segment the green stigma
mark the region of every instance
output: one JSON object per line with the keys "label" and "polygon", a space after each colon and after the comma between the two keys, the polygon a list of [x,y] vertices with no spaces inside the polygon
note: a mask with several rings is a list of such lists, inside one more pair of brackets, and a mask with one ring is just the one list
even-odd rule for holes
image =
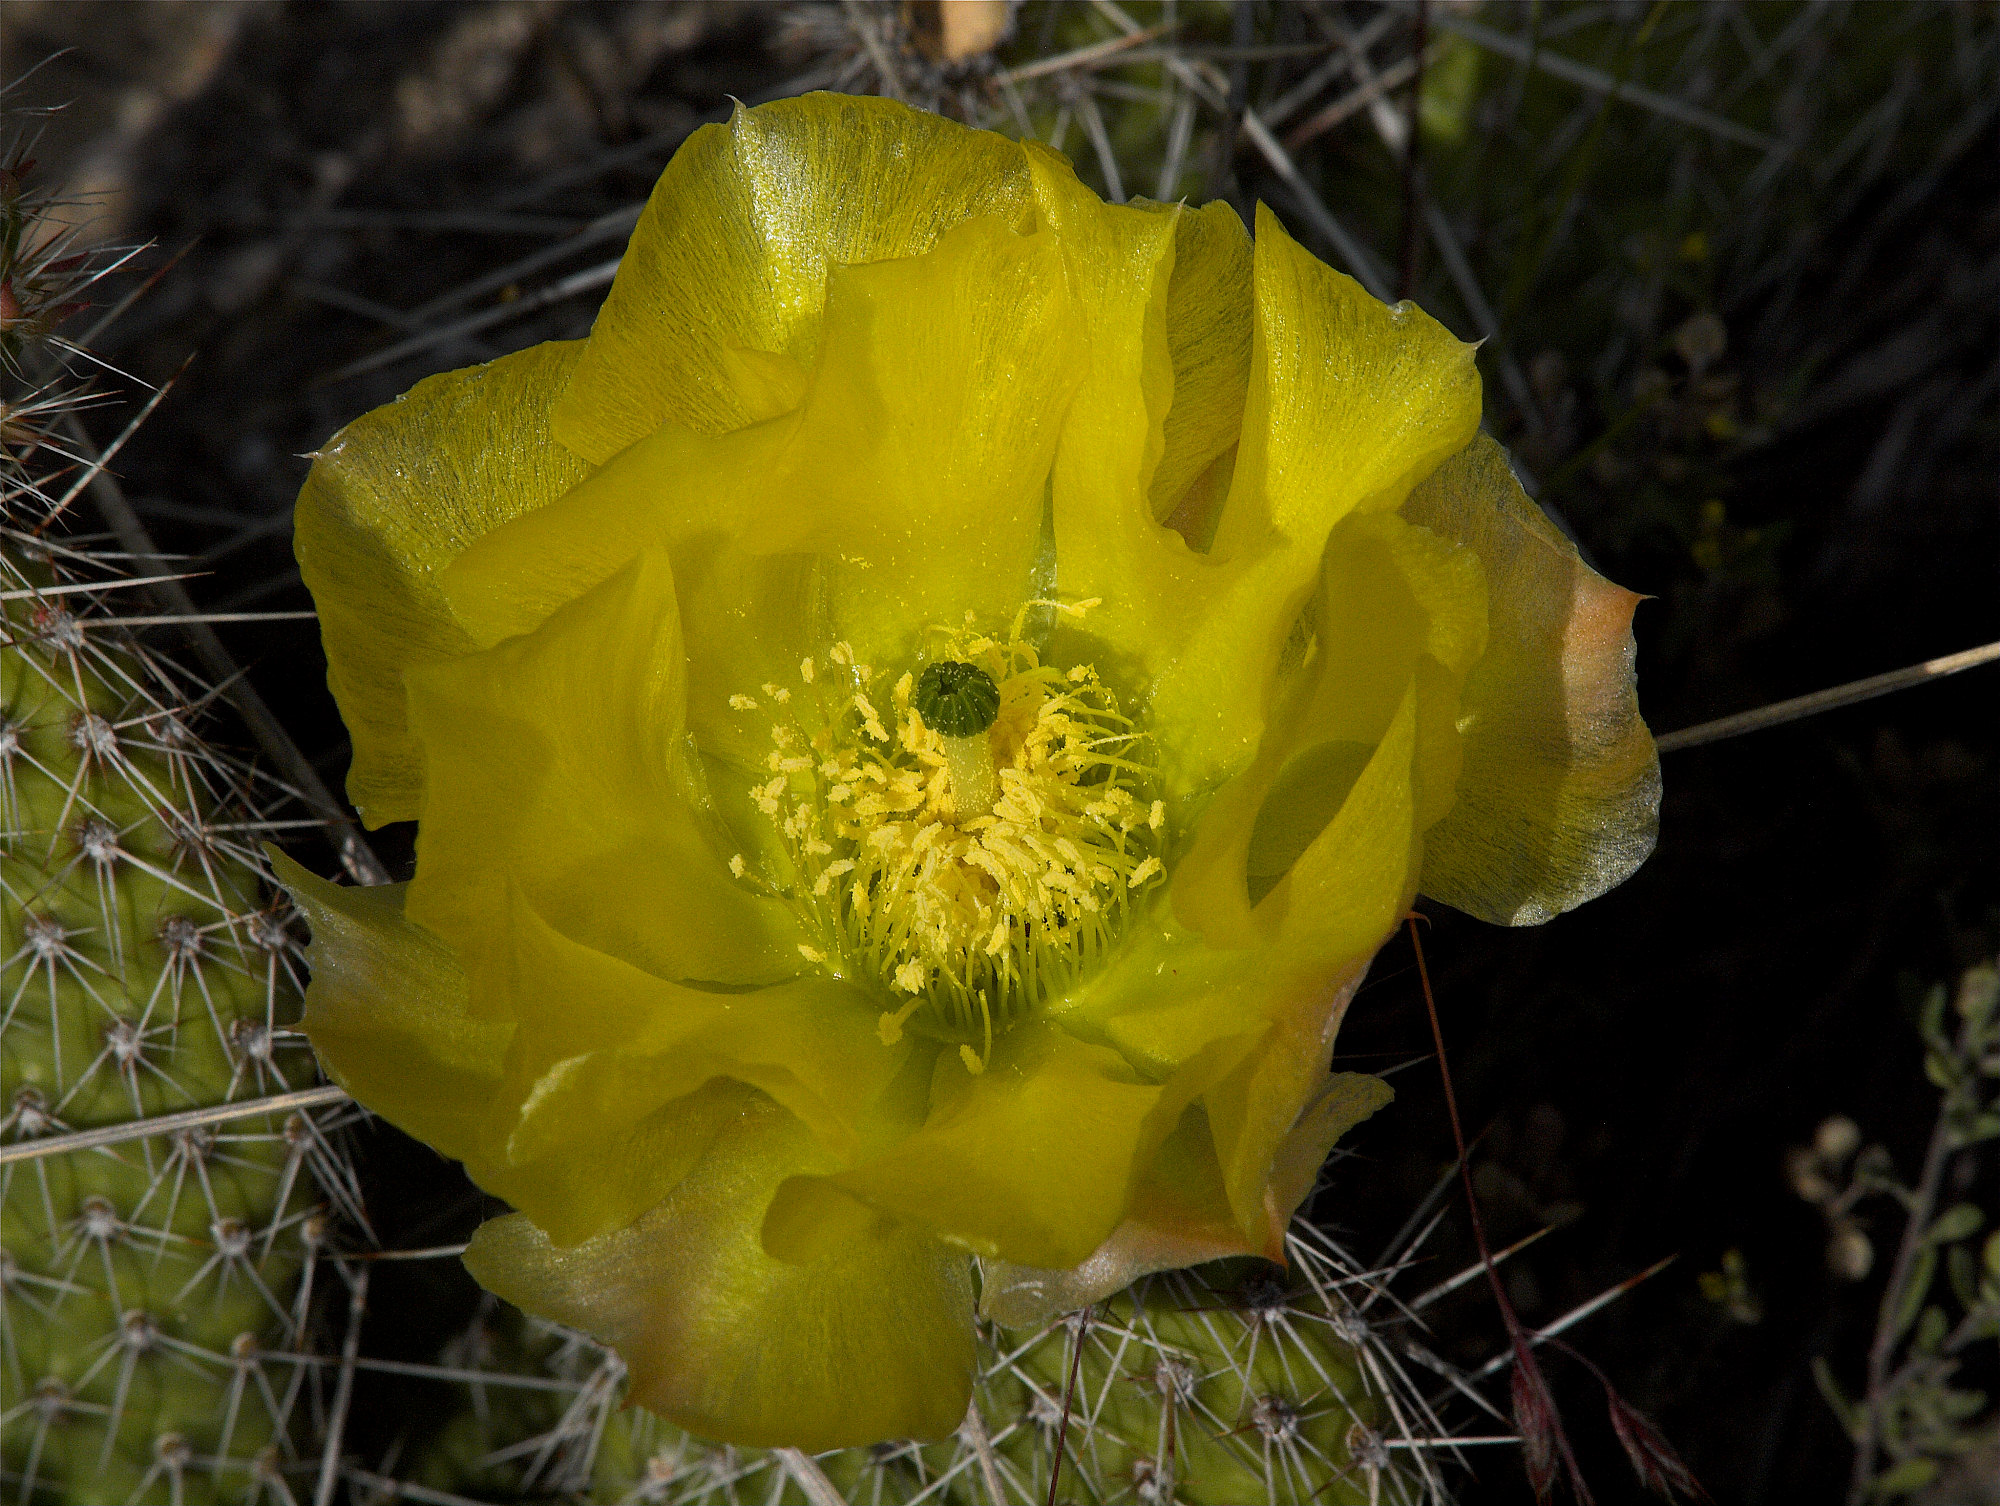
{"label": "green stigma", "polygon": [[966,738],[988,731],[997,719],[1000,703],[999,689],[990,674],[975,665],[954,661],[934,662],[921,671],[911,701],[925,726],[945,738]]}

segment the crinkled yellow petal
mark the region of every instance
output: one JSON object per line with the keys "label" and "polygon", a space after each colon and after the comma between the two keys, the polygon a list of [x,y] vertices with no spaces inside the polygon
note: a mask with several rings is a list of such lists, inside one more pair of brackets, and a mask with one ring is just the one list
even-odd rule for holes
{"label": "crinkled yellow petal", "polygon": [[690,722],[702,747],[744,758],[769,752],[741,745],[727,700],[774,680],[793,686],[804,654],[844,637],[868,663],[909,654],[928,625],[958,626],[970,610],[1002,632],[1028,589],[1060,423],[1076,380],[1074,318],[1052,234],[1020,235],[994,215],[961,222],[923,256],[836,270],[830,281],[819,356],[804,404],[789,415],[715,438],[669,424],[637,443],[555,505],[493,534],[455,563],[443,582],[452,605],[481,644],[530,630],[558,606],[606,578],[644,547],[664,547],[674,562],[690,649]]}
{"label": "crinkled yellow petal", "polygon": [[543,344],[481,366],[427,378],[396,403],[376,409],[346,427],[317,453],[295,509],[295,546],[305,583],[313,594],[329,666],[329,681],[354,744],[347,791],[370,827],[418,816],[423,788],[423,759],[404,722],[403,669],[464,653],[472,646],[439,592],[435,577],[451,559],[498,524],[550,502],[581,478],[588,468],[548,435],[548,413],[583,351],[580,342]]}
{"label": "crinkled yellow petal", "polygon": [[829,562],[828,601],[834,629],[874,663],[916,647],[916,630],[937,622],[957,627],[968,613],[1002,631],[1029,590],[1061,422],[1078,378],[1079,341],[1057,238],[1047,229],[1023,237],[996,215],[962,222],[924,256],[836,269],[829,278],[820,360],[795,442],[767,504],[782,526]]}
{"label": "crinkled yellow petal", "polygon": [[[1173,371],[1172,400],[1163,423],[1163,452],[1149,487],[1154,515],[1186,535],[1198,548],[1207,546],[1222,502],[1230,475],[1218,462],[1231,463],[1239,441],[1251,363],[1255,263],[1250,238],[1232,206],[1219,200],[1198,209],[1182,207],[1175,220],[1174,258],[1165,304],[1166,336]],[[1220,468],[1219,484],[1198,493],[1197,482]]]}
{"label": "crinkled yellow petal", "polygon": [[[1251,949],[1245,971],[1262,997],[1260,1013],[1272,1023],[1256,1051],[1204,1096],[1233,1214],[1247,1234],[1261,1229],[1271,1250],[1279,1248],[1288,1208],[1278,1212],[1273,1191],[1285,1143],[1320,1090],[1339,1021],[1369,962],[1413,899],[1422,838],[1416,824],[1415,766],[1418,752],[1417,686],[1406,689],[1387,728],[1333,817],[1249,914],[1242,909],[1240,856],[1233,881],[1218,879],[1218,866],[1194,873],[1190,896],[1175,895],[1176,910],[1192,907],[1210,950],[1233,944]],[[1122,1036],[1132,1037],[1143,1016],[1115,1022]],[[1227,802],[1219,796],[1204,822],[1227,816]]]}
{"label": "crinkled yellow petal", "polygon": [[1482,437],[1411,494],[1402,516],[1464,545],[1480,558],[1490,584],[1490,644],[1463,688],[1464,763],[1453,808],[1426,835],[1423,892],[1492,923],[1534,925],[1597,896],[1628,877],[1655,847],[1660,787],[1657,753],[1637,707],[1632,619],[1639,597],[1599,577],[1521,491],[1498,445]]}
{"label": "crinkled yellow petal", "polygon": [[1411,303],[1385,305],[1298,245],[1269,210],[1260,205],[1255,246],[1256,321],[1243,436],[1237,475],[1216,542],[1216,551],[1227,556],[1277,540],[1312,545],[1351,510],[1393,510],[1416,483],[1471,440],[1479,422],[1481,389],[1471,347]]}
{"label": "crinkled yellow petal", "polygon": [[[1048,1272],[1002,1270],[1003,1289],[1022,1288],[987,1310],[1010,1324],[1032,1321],[1040,1302],[1088,1302],[1122,1270],[1131,1274],[1231,1254],[1282,1255],[1283,1231],[1336,1136],[1387,1098],[1371,1079],[1327,1076],[1335,1030],[1383,932],[1343,949],[1265,944],[1253,950],[1218,951],[1161,914],[1142,920],[1119,953],[1089,985],[1064,1001],[1057,1018],[1064,1028],[1109,1042],[1146,1077],[1178,1086],[1189,1105],[1151,1160],[1143,1163],[1124,1219],[1104,1244],[1060,1281]],[[1386,783],[1394,771],[1386,764],[1375,771],[1376,783]],[[1389,874],[1385,892],[1399,898],[1395,874]]]}
{"label": "crinkled yellow petal", "polygon": [[489,949],[508,882],[515,883],[550,923],[579,942],[614,953],[663,978],[745,984],[788,978],[801,968],[797,922],[776,900],[756,896],[732,877],[709,837],[683,738],[686,660],[670,564],[658,551],[647,551],[616,575],[555,613],[532,632],[485,651],[409,671],[410,721],[433,773],[418,841],[419,863],[409,902],[411,916],[473,957]]}
{"label": "crinkled yellow petal", "polygon": [[613,576],[644,549],[665,548],[673,565],[684,641],[700,646],[688,668],[688,724],[701,746],[759,766],[770,747],[743,734],[743,718],[729,714],[728,699],[773,682],[791,683],[803,657],[826,643],[819,562],[808,553],[754,553],[751,545],[777,543],[772,528],[753,509],[798,422],[795,415],[715,438],[668,424],[620,454],[559,502],[489,536],[444,574],[442,588],[473,640],[482,648],[533,630],[556,609]]}
{"label": "crinkled yellow petal", "polygon": [[1187,1110],[1140,1179],[1127,1215],[1112,1233],[1084,1262],[1065,1270],[1034,1267],[996,1259],[981,1261],[981,1314],[1007,1327],[1037,1327],[1124,1289],[1143,1275],[1233,1256],[1262,1254],[1262,1242],[1247,1242],[1230,1209],[1205,1112],[1199,1104]]}
{"label": "crinkled yellow petal", "polygon": [[[1144,1076],[1176,1085],[1206,1117],[1212,1171],[1184,1155],[1174,1175],[1186,1196],[1160,1186],[1154,1164],[1140,1165],[1142,1181],[1126,1216],[1146,1226],[1126,1233],[1125,1256],[1179,1237],[1212,1242],[1226,1228],[1238,1252],[1278,1256],[1286,1223],[1303,1192],[1299,1178],[1308,1162],[1314,1171],[1344,1124],[1324,1096],[1333,1039],[1352,994],[1413,893],[1415,871],[1408,780],[1414,741],[1414,710],[1409,696],[1338,815],[1295,865],[1276,904],[1260,907],[1251,941],[1239,949],[1214,946],[1162,913],[1144,918],[1097,977],[1064,1001],[1055,1017],[1064,1028],[1110,1044]],[[1184,1119],[1155,1164],[1162,1167],[1187,1127]]]}
{"label": "crinkled yellow petal", "polygon": [[330,1076],[371,1110],[453,1159],[477,1158],[490,1138],[490,1124],[513,1026],[469,1016],[465,973],[448,947],[403,916],[406,885],[363,888],[336,886],[307,872],[283,854],[269,850],[276,874],[308,922],[312,940],[305,957],[311,975],[302,1025]]}
{"label": "crinkled yellow petal", "polygon": [[790,1115],[746,1089],[724,1114],[701,1115],[687,1129],[692,1170],[659,1205],[631,1226],[570,1249],[557,1248],[521,1214],[482,1225],[466,1253],[466,1264],[481,1284],[528,1311],[587,1331],[615,1346],[630,1369],[629,1399],[700,1435],[736,1444],[824,1450],[897,1438],[946,1437],[964,1420],[974,1360],[969,1264],[965,1256],[921,1234],[880,1221],[811,1265],[782,1262],[763,1251],[759,1234],[773,1189],[788,1177],[825,1168],[824,1153]]}
{"label": "crinkled yellow petal", "polygon": [[981,1261],[981,1314],[1007,1327],[1037,1327],[1124,1289],[1143,1275],[1234,1256],[1269,1256],[1272,1227],[1282,1231],[1315,1186],[1320,1169],[1337,1138],[1393,1098],[1387,1083],[1366,1074],[1344,1073],[1327,1075],[1274,1156],[1266,1204],[1270,1219],[1247,1233],[1240,1227],[1229,1201],[1206,1113],[1200,1104],[1189,1108],[1141,1179],[1129,1213],[1104,1243],[1075,1268],[1053,1270],[994,1260]]}
{"label": "crinkled yellow petal", "polygon": [[[1272,934],[1278,910],[1264,908],[1265,897],[1342,809],[1406,698],[1412,700],[1414,720],[1414,820],[1420,830],[1449,809],[1460,760],[1459,689],[1485,647],[1487,599],[1482,570],[1474,553],[1389,514],[1360,514],[1343,521],[1326,542],[1320,590],[1306,618],[1314,628],[1300,667],[1286,678],[1254,763],[1217,793],[1197,825],[1191,850],[1176,871],[1172,891],[1177,918],[1217,947],[1249,946]],[[1335,892],[1336,905],[1372,904],[1378,896]]]}
{"label": "crinkled yellow petal", "polygon": [[689,1115],[740,1087],[730,1079],[705,1075],[708,1059],[663,1065],[657,1057],[603,1051],[560,1062],[524,1094],[517,1083],[509,1081],[499,1101],[513,1105],[511,1130],[464,1163],[467,1174],[480,1188],[533,1220],[551,1245],[567,1248],[627,1227],[670,1194],[694,1167],[682,1128]]}
{"label": "crinkled yellow petal", "polygon": [[1232,481],[1197,597],[1179,604],[1179,626],[1157,676],[1152,701],[1153,723],[1170,776],[1182,788],[1203,788],[1245,766],[1258,748],[1287,637],[1316,581],[1328,535],[1348,513],[1394,510],[1415,484],[1473,438],[1480,417],[1480,387],[1471,349],[1411,304],[1385,306],[1295,244],[1269,212],[1260,208],[1255,250],[1256,309],[1248,394]]}
{"label": "crinkled yellow petal", "polygon": [[[1209,1123],[1232,1215],[1246,1237],[1261,1244],[1265,1258],[1282,1260],[1285,1229],[1336,1136],[1379,1105],[1366,1088],[1351,1092],[1329,1089],[1329,1061],[1337,1029],[1381,939],[1378,935],[1366,954],[1338,980],[1294,984],[1282,1013],[1259,1050],[1205,1096]],[[1299,1185],[1302,1161],[1311,1157],[1304,1188]],[[1330,1105],[1336,1113],[1315,1112],[1315,1105]],[[1353,1117],[1342,1122],[1341,1109],[1353,1109]]]}
{"label": "crinkled yellow petal", "polygon": [[515,888],[501,898],[490,934],[480,939],[472,984],[494,1011],[519,1021],[509,1051],[504,1098],[518,1106],[500,1157],[467,1167],[477,1182],[531,1216],[559,1244],[570,1244],[623,1225],[657,1201],[679,1176],[647,1147],[674,1103],[719,1076],[756,1086],[787,1109],[833,1153],[852,1158],[882,1136],[881,1118],[910,1129],[921,1122],[920,1090],[900,1081],[910,1060],[929,1056],[913,1039],[885,1048],[876,1033],[877,1003],[851,985],[815,972],[769,988],[725,991],[678,985],[565,936]]}
{"label": "crinkled yellow petal", "polygon": [[1274,966],[1295,966],[1310,975],[1325,976],[1332,967],[1370,958],[1406,912],[1415,895],[1422,837],[1417,825],[1418,686],[1410,686],[1371,757],[1337,813],[1256,908],[1254,922],[1275,947]]}
{"label": "crinkled yellow petal", "polygon": [[1175,388],[1166,314],[1179,213],[1105,204],[1079,182],[1066,161],[1032,144],[1028,152],[1038,203],[1062,250],[1064,269],[1080,313],[1088,360],[1065,422],[1052,480],[1054,534],[1060,591],[1070,599],[1097,599],[1081,630],[1110,645],[1116,657],[1103,667],[1127,679],[1149,676],[1184,629],[1177,616],[1206,569],[1180,536],[1155,518],[1148,485],[1163,452],[1163,426]]}
{"label": "crinkled yellow petal", "polygon": [[1086,1259],[1117,1226],[1128,1206],[1135,1178],[1173,1127],[1190,1096],[1182,1085],[1161,1086],[1141,1081],[1116,1052],[1079,1041],[1056,1027],[1032,1022],[1016,1025],[996,1039],[985,1070],[974,1075],[956,1053],[940,1055],[931,1088],[929,1117],[920,1130],[863,1163],[824,1178],[802,1177],[781,1189],[768,1236],[775,1247],[795,1256],[813,1247],[815,1227],[851,1223],[854,1200],[980,1253],[1036,1266],[1067,1267]]}
{"label": "crinkled yellow petal", "polygon": [[810,368],[816,353],[830,268],[921,255],[964,218],[993,213],[1017,221],[1029,202],[1021,150],[1004,139],[881,99],[814,94],[736,111],[729,124],[704,126],[678,151],[654,189],[595,324],[576,379],[554,417],[556,435],[579,454],[598,464],[666,422],[714,435],[770,415],[767,374],[729,356],[736,350],[782,355]]}

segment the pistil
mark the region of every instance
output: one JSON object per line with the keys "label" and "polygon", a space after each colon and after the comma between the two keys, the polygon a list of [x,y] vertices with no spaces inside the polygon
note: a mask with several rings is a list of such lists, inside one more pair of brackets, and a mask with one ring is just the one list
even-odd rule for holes
{"label": "pistil", "polygon": [[992,677],[975,665],[957,661],[938,661],[927,666],[919,677],[911,702],[926,728],[938,734],[949,783],[953,813],[959,825],[992,812],[999,793],[991,733],[1000,705],[999,689]]}

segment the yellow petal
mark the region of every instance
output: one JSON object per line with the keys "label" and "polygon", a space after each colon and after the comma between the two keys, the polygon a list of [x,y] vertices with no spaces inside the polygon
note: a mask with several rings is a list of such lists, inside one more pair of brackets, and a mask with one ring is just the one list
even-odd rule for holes
{"label": "yellow petal", "polygon": [[1111,1296],[1146,1274],[1237,1256],[1268,1256],[1271,1228],[1284,1229],[1316,1184],[1318,1174],[1336,1139],[1394,1097],[1386,1083],[1365,1074],[1345,1073],[1328,1075],[1277,1149],[1265,1203],[1269,1217],[1247,1234],[1232,1211],[1205,1109],[1190,1107],[1141,1180],[1129,1214],[1106,1241],[1077,1267],[1050,1270],[995,1260],[981,1261],[981,1314],[1005,1327],[1043,1327],[1058,1316]]}
{"label": "yellow petal", "polygon": [[1205,1095],[1205,1106],[1231,1212],[1239,1229],[1268,1259],[1282,1260],[1284,1232],[1336,1137],[1386,1100],[1362,1085],[1331,1086],[1328,1067],[1335,1035],[1375,949],[1374,945],[1340,977],[1295,983],[1284,999],[1284,1009],[1259,1049]]}
{"label": "yellow petal", "polygon": [[1181,626],[1156,681],[1152,715],[1171,774],[1182,787],[1202,787],[1245,766],[1256,751],[1270,705],[1284,643],[1316,580],[1329,533],[1349,512],[1394,510],[1417,482],[1471,440],[1479,421],[1480,387],[1470,348],[1412,305],[1385,306],[1298,247],[1261,207],[1255,249],[1256,313],[1248,395],[1231,487],[1210,553],[1199,601],[1180,603]]}
{"label": "yellow petal", "polygon": [[309,924],[312,938],[305,959],[311,975],[302,1025],[330,1076],[374,1112],[453,1159],[477,1158],[486,1142],[513,1026],[469,1016],[466,977],[448,946],[403,917],[404,885],[363,888],[336,886],[312,875],[279,852],[269,851],[276,873]]}
{"label": "yellow petal", "polygon": [[1407,911],[1415,895],[1422,839],[1417,823],[1418,688],[1412,685],[1339,811],[1257,907],[1255,919],[1262,933],[1273,938],[1281,963],[1323,976],[1332,968],[1371,957]]}
{"label": "yellow petal", "polygon": [[754,895],[733,878],[704,830],[699,791],[684,750],[685,656],[670,567],[662,554],[648,551],[613,578],[561,609],[533,632],[481,653],[410,671],[410,720],[431,768],[409,913],[470,957],[491,949],[507,883],[515,883],[552,924],[581,943],[614,953],[663,978],[743,984],[786,978],[800,970],[796,922],[776,901]]}
{"label": "yellow petal", "polygon": [[418,816],[424,764],[405,724],[402,673],[406,667],[456,656],[472,646],[448,609],[435,579],[453,557],[496,525],[555,499],[588,469],[548,436],[548,413],[582,351],[581,343],[540,345],[479,367],[428,378],[395,404],[379,408],[348,425],[319,451],[295,507],[295,549],[319,615],[332,688],[354,744],[347,791],[370,827]]}
{"label": "yellow petal", "polygon": [[1017,219],[1029,200],[1021,152],[1004,139],[881,99],[816,94],[737,111],[727,125],[706,125],[679,150],[655,187],[595,325],[575,383],[555,414],[555,433],[579,454],[598,464],[668,421],[710,435],[769,415],[754,400],[760,389],[726,354],[733,349],[773,353],[812,365],[830,267],[921,255],[959,221],[985,213]]}
{"label": "yellow petal", "polygon": [[[1412,760],[1404,773],[1417,830],[1437,820],[1451,804],[1460,760],[1459,689],[1485,647],[1487,595],[1477,555],[1393,515],[1364,513],[1343,521],[1327,541],[1319,591],[1306,617],[1313,630],[1298,669],[1287,676],[1252,766],[1219,791],[1197,824],[1192,848],[1174,876],[1173,895],[1177,918],[1215,946],[1246,946],[1272,934],[1279,907],[1264,910],[1265,897],[1350,798],[1393,719],[1409,700],[1414,718]],[[1336,904],[1360,902],[1358,894],[1342,894]]]}
{"label": "yellow petal", "polygon": [[1040,1327],[1058,1316],[1111,1296],[1146,1274],[1234,1256],[1262,1254],[1262,1243],[1246,1241],[1231,1211],[1204,1110],[1198,1105],[1187,1110],[1139,1181],[1129,1212],[1107,1239],[1083,1262],[1066,1270],[1033,1267],[996,1259],[981,1261],[981,1314],[1007,1327]]}
{"label": "yellow petal", "polygon": [[1464,685],[1463,708],[1469,719],[1455,805],[1426,835],[1423,892],[1490,922],[1538,924],[1621,883],[1653,851],[1661,786],[1657,755],[1636,703],[1631,619],[1639,598],[1596,575],[1520,489],[1498,445],[1481,437],[1410,496],[1402,515],[1476,552],[1490,581],[1490,647]]}
{"label": "yellow petal", "polygon": [[1138,1080],[1117,1053],[1076,1040],[1059,1029],[1033,1022],[1016,1025],[995,1041],[991,1061],[974,1076],[956,1055],[940,1055],[932,1084],[930,1116],[920,1131],[859,1165],[825,1178],[803,1177],[781,1189],[768,1238],[794,1256],[813,1245],[813,1227],[825,1221],[846,1227],[854,1199],[979,1253],[1044,1267],[1069,1267],[1089,1256],[1124,1216],[1135,1178],[1177,1120],[1188,1097]]}
{"label": "yellow petal", "polygon": [[[1245,1232],[1262,1227],[1272,1250],[1279,1247],[1284,1223],[1270,1197],[1281,1148],[1323,1081],[1339,1020],[1370,961],[1413,899],[1422,838],[1416,826],[1417,690],[1412,684],[1337,813],[1251,912],[1241,899],[1241,857],[1235,859],[1234,880],[1219,877],[1220,864],[1192,873],[1189,895],[1175,894],[1176,910],[1191,910],[1211,948],[1233,944],[1256,948],[1246,970],[1258,978],[1271,1028],[1255,1054],[1204,1095],[1232,1208]],[[1219,797],[1204,822],[1228,815],[1227,802]],[[1240,840],[1211,841],[1210,854],[1225,846],[1240,852]]]}
{"label": "yellow petal", "polygon": [[501,1158],[467,1165],[476,1182],[531,1216],[557,1244],[572,1244],[628,1223],[668,1191],[686,1168],[669,1163],[652,1145],[684,1099],[719,1077],[756,1087],[785,1107],[832,1153],[852,1158],[882,1133],[874,1121],[885,1116],[911,1128],[922,1119],[907,1086],[897,1092],[906,1062],[930,1059],[913,1040],[885,1048],[876,1034],[877,1002],[846,983],[816,973],[765,989],[724,991],[676,985],[563,935],[515,889],[502,897],[491,934],[481,940],[472,982],[490,1011],[517,1020],[502,1098],[516,1106]]}
{"label": "yellow petal", "polygon": [[1104,204],[1077,180],[1067,162],[1033,145],[1028,153],[1039,206],[1062,248],[1065,271],[1079,311],[1087,354],[1082,380],[1069,409],[1052,480],[1054,534],[1060,587],[1065,596],[1099,600],[1081,629],[1145,672],[1170,653],[1185,627],[1175,614],[1198,587],[1205,568],[1183,539],[1155,517],[1148,486],[1163,452],[1163,425],[1175,393],[1166,315],[1179,214]]}
{"label": "yellow petal", "polygon": [[1340,1137],[1394,1099],[1393,1089],[1383,1080],[1368,1074],[1345,1072],[1327,1075],[1276,1148],[1270,1169],[1265,1203],[1277,1225],[1286,1226],[1313,1191],[1328,1156]]}
{"label": "yellow petal", "polygon": [[1028,591],[1061,422],[1077,380],[1077,335],[1057,238],[1048,230],[1022,237],[995,215],[956,226],[925,256],[835,270],[829,280],[821,359],[795,443],[769,505],[809,547],[838,566],[828,594],[835,629],[873,663],[914,649],[917,629],[940,622],[957,627],[968,613],[1002,631]]}
{"label": "yellow petal", "polygon": [[466,1265],[483,1285],[529,1312],[583,1329],[616,1346],[630,1370],[629,1399],[702,1436],[746,1446],[796,1446],[812,1452],[906,1437],[948,1436],[965,1417],[974,1358],[971,1293],[967,1258],[919,1234],[884,1224],[848,1241],[835,1256],[806,1266],[779,1261],[764,1252],[758,1235],[773,1188],[790,1176],[825,1165],[810,1136],[785,1113],[746,1090],[727,1119],[708,1117],[689,1129],[700,1145],[690,1175],[635,1225],[570,1249],[558,1249],[521,1214],[482,1225],[466,1254]]}
{"label": "yellow petal", "polygon": [[[1175,221],[1174,258],[1165,304],[1166,336],[1173,371],[1172,399],[1163,424],[1163,451],[1149,487],[1155,516],[1187,535],[1197,547],[1207,547],[1215,519],[1201,515],[1189,491],[1239,443],[1250,374],[1254,294],[1254,260],[1250,239],[1233,207],[1219,200],[1198,209],[1182,208]],[[1228,478],[1225,474],[1212,500],[1218,514]]]}
{"label": "yellow petal", "polygon": [[556,505],[490,536],[448,571],[445,586],[453,606],[482,644],[525,631],[647,547],[664,547],[676,566],[690,648],[690,720],[702,746],[741,757],[762,755],[737,743],[726,712],[728,697],[776,679],[790,684],[811,640],[848,640],[866,663],[909,655],[926,626],[960,624],[969,610],[1002,632],[1028,589],[1060,421],[1075,383],[1074,328],[1058,249],[1049,231],[1021,236],[995,216],[961,222],[923,256],[839,269],[831,276],[819,356],[805,403],[789,415],[715,438],[669,424],[638,442]]}
{"label": "yellow petal", "polygon": [[532,631],[558,608],[612,577],[646,548],[665,548],[673,566],[685,642],[700,646],[688,669],[688,724],[701,745],[758,766],[769,751],[763,726],[747,732],[741,718],[728,715],[728,698],[794,675],[802,658],[826,642],[818,560],[804,553],[753,553],[755,546],[790,547],[776,537],[771,520],[753,511],[798,421],[796,415],[714,438],[669,424],[629,448],[556,503],[490,535],[447,570],[440,582],[453,610],[479,647]]}

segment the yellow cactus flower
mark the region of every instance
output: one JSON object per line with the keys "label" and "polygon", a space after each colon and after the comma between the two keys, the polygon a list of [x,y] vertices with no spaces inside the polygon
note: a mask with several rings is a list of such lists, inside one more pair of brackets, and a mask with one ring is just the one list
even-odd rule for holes
{"label": "yellow cactus flower", "polygon": [[1236,1253],[1271,1256],[1336,1137],[1390,1096],[1379,1080],[1328,1069],[1335,1031],[1361,977],[1419,891],[1497,923],[1536,923],[1620,882],[1652,847],[1658,765],[1633,697],[1632,595],[1600,579],[1525,497],[1480,423],[1474,353],[1414,306],[1386,307],[1306,253],[1262,210],[1253,240],[1229,207],[1101,203],[1057,155],[883,101],[820,95],[763,106],[695,133],[659,180],[591,335],[432,379],[345,429],[318,456],[297,508],[297,544],[355,753],[348,789],[369,822],[418,821],[415,879],[390,890],[344,890],[287,870],[313,930],[307,1028],[334,1078],[518,1210],[481,1228],[465,1261],[490,1290],[618,1346],[637,1402],[712,1438],[817,1449],[954,1430],[967,1407],[976,1295],[1000,1321],[1025,1321],[1108,1294],[1139,1273]]}

